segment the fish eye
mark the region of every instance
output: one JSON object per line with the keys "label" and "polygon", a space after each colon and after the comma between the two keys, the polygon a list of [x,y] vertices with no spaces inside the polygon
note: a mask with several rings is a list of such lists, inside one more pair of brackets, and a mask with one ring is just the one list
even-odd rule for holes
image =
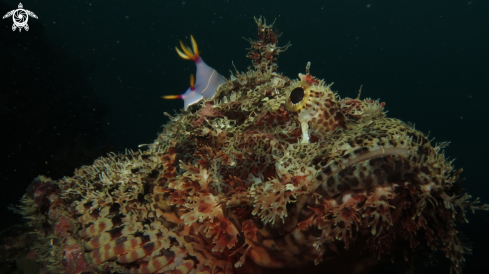
{"label": "fish eye", "polygon": [[290,94],[289,96],[292,103],[293,104],[297,104],[301,102],[304,96],[304,89],[301,87],[296,87],[298,88],[293,89]]}
{"label": "fish eye", "polygon": [[300,83],[297,85],[293,86],[291,90],[289,92],[286,97],[286,107],[289,111],[296,112],[303,108],[304,106],[307,102],[309,98],[310,94],[310,87],[308,84],[304,83]]}

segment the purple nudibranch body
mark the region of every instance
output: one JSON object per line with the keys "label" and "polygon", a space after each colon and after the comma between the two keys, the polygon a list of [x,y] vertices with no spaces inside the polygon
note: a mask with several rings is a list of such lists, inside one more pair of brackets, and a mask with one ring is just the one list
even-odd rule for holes
{"label": "purple nudibranch body", "polygon": [[204,98],[209,99],[213,98],[220,86],[226,82],[225,78],[214,69],[206,64],[200,56],[196,41],[191,34],[192,49],[189,48],[180,41],[181,47],[183,51],[179,50],[176,46],[176,51],[181,58],[194,61],[196,65],[196,78],[195,83],[192,76],[190,86],[185,93],[178,95],[162,96],[166,99],[174,99],[179,98],[184,100],[184,108],[186,111],[189,106],[198,102]]}

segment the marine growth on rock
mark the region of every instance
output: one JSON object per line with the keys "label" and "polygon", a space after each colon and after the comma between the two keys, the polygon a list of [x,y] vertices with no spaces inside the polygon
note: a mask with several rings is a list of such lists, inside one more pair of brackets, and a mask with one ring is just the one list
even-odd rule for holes
{"label": "marine growth on rock", "polygon": [[431,260],[437,251],[449,257],[452,272],[461,274],[465,256],[471,251],[459,238],[456,223],[466,223],[466,211],[489,210],[487,205],[480,206],[460,186],[459,172],[443,154],[444,143],[434,144],[422,133],[402,121],[386,117],[384,103],[367,98],[342,98],[331,90],[331,85],[311,75],[309,63],[298,79],[290,79],[277,71],[278,55],[289,47],[278,47],[279,33],[259,17],[257,40],[250,40],[251,47],[247,56],[252,59],[253,67],[230,76],[211,99],[206,97],[171,118],[155,141],[136,152],[109,155],[76,170],[74,176],[55,181],[40,175],[30,186],[19,207],[35,235],[31,250],[45,273],[275,273],[297,272],[299,268],[311,273],[370,273],[380,266],[392,263],[403,264],[407,272],[412,272],[415,258]]}

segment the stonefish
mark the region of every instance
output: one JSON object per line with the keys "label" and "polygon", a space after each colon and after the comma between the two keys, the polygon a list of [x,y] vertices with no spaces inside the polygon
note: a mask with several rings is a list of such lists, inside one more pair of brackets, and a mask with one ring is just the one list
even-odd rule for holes
{"label": "stonefish", "polygon": [[201,60],[194,39],[192,49],[182,45],[181,57],[194,60],[197,65],[197,78],[185,94],[177,97],[185,99],[185,111],[171,118],[155,141],[140,151],[109,155],[76,170],[74,176],[55,181],[41,176],[32,183],[18,208],[35,232],[35,240],[31,248],[44,273],[278,273],[305,271],[309,273],[371,273],[381,265],[397,263],[412,273],[416,257],[431,260],[437,250],[450,259],[452,272],[461,274],[464,257],[471,249],[458,238],[456,222],[466,222],[466,210],[489,209],[488,205],[479,206],[460,186],[460,170],[456,170],[443,154],[444,143],[434,144],[422,133],[402,121],[386,117],[383,103],[373,99],[343,98],[331,90],[331,85],[311,75],[309,64],[298,79],[290,79],[277,72],[277,56],[289,46],[278,47],[279,33],[259,17],[257,40],[251,40],[249,55],[254,67],[225,79]]}

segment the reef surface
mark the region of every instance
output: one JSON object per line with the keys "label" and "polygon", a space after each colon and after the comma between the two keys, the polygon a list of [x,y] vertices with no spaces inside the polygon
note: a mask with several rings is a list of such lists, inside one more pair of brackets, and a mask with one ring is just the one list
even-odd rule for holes
{"label": "reef surface", "polygon": [[427,136],[402,121],[386,117],[383,103],[373,99],[343,98],[331,90],[331,84],[310,75],[310,65],[294,80],[277,73],[278,55],[289,47],[278,47],[279,34],[261,18],[255,20],[258,26],[258,40],[252,40],[249,55],[254,67],[230,76],[211,99],[203,99],[171,119],[155,141],[140,151],[109,155],[75,171],[75,175],[55,181],[41,175],[32,183],[17,210],[25,217],[30,228],[29,257],[38,260],[42,273],[274,273],[307,269],[308,273],[370,273],[380,266],[393,263],[403,264],[407,272],[412,272],[415,258],[431,260],[436,252],[442,252],[449,258],[453,273],[461,273],[465,255],[471,250],[459,239],[456,222],[466,223],[466,211],[489,210],[489,205],[479,206],[460,186],[459,172],[444,156],[443,149],[446,143],[432,144]]}

